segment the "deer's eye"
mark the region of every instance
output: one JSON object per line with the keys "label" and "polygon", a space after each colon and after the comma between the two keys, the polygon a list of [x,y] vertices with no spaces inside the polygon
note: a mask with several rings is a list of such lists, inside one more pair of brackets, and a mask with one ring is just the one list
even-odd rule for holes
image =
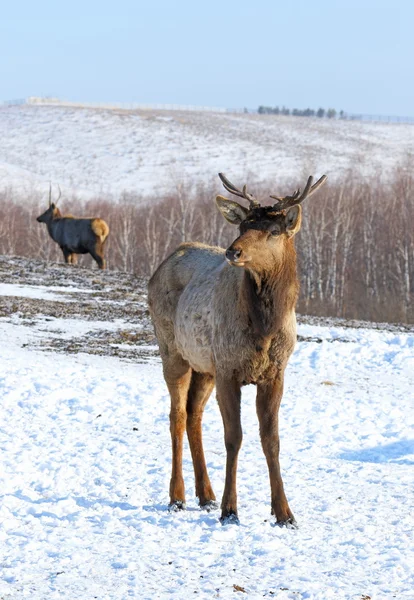
{"label": "deer's eye", "polygon": [[275,236],[280,234],[280,230],[279,228],[275,228],[270,231],[270,232],[272,236]]}

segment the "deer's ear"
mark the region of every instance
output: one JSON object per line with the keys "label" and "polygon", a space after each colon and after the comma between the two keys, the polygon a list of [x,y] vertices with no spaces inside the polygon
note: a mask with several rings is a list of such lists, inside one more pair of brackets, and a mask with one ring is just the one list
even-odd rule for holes
{"label": "deer's ear", "polygon": [[228,222],[235,225],[239,225],[246,218],[248,211],[247,209],[238,203],[230,200],[220,195],[216,197],[216,202],[219,209],[221,213]]}
{"label": "deer's ear", "polygon": [[296,234],[299,230],[301,226],[301,205],[296,205],[288,209],[285,217],[285,221],[286,231],[289,236],[290,237]]}

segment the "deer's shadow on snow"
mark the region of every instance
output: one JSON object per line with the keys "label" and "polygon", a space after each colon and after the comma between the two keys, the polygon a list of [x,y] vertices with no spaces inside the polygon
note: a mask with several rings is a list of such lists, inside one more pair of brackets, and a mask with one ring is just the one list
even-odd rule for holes
{"label": "deer's shadow on snow", "polygon": [[361,450],[349,450],[342,452],[339,456],[340,459],[352,461],[357,461],[375,463],[387,463],[409,465],[414,465],[414,444],[414,440],[405,439],[385,445],[378,446]]}

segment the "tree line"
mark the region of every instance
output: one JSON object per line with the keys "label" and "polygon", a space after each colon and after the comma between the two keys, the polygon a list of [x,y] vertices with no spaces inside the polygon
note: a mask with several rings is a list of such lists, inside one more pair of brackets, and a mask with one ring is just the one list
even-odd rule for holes
{"label": "tree line", "polygon": [[290,116],[312,117],[325,118],[332,119],[338,116],[342,119],[346,118],[346,114],[342,109],[338,114],[335,109],[331,108],[326,109],[320,108],[316,110],[308,108],[304,109],[299,109],[295,108],[291,109],[287,108],[284,106],[280,107],[276,106],[277,107],[265,106],[262,105],[258,107],[258,114],[268,114]]}
{"label": "tree line", "polygon": [[[369,178],[351,172],[341,180],[331,181],[303,206],[302,228],[296,240],[301,288],[298,311],[305,314],[389,322],[414,323],[414,172],[412,159],[394,169],[391,177],[384,180],[380,176]],[[163,259],[182,241],[194,240],[225,247],[234,240],[237,231],[224,220],[215,206],[214,198],[217,192],[222,193],[218,185],[186,186],[178,182],[164,197],[145,198],[137,194],[123,193],[117,202],[98,197],[85,203],[77,198],[62,198],[59,204],[63,213],[100,216],[108,222],[110,229],[106,252],[108,268],[131,272],[141,276],[149,276]],[[45,210],[47,201],[39,195],[24,199],[11,189],[0,191],[0,253],[61,262],[61,251],[48,236],[46,229],[36,222],[36,217]],[[270,193],[275,193],[275,182],[257,185],[249,179],[249,187],[264,204]],[[277,185],[277,194],[290,193],[297,185],[297,181]],[[81,257],[80,264],[92,266],[89,258]],[[301,177],[306,183],[307,174]]]}

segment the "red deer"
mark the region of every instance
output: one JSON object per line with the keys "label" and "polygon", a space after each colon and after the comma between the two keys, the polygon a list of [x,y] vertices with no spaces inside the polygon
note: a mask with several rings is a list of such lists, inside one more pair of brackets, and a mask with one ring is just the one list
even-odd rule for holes
{"label": "red deer", "polygon": [[182,453],[183,437],[186,429],[192,456],[199,507],[207,509],[218,508],[207,472],[202,442],[202,419],[204,408],[214,386],[224,425],[224,437],[227,456],[225,485],[221,505],[221,524],[238,523],[236,482],[237,460],[242,441],[240,410],[241,386],[249,384],[257,385],[256,405],[262,445],[269,471],[271,494],[271,509],[278,524],[294,528],[296,523],[285,496],[279,463],[278,413],[283,393],[284,371],[296,342],[296,324],[295,309],[298,293],[294,236],[301,227],[301,201],[315,193],[328,178],[324,175],[314,184],[310,176],[302,193],[298,190],[286,198],[271,196],[277,202],[271,206],[261,206],[245,187],[239,190],[220,173],[219,177],[227,191],[248,201],[249,208],[219,195],[216,200],[219,209],[226,220],[239,227],[239,235],[227,250],[198,243],[183,243],[158,268],[149,282],[149,308],[159,345],[165,379],[171,398],[170,427],[172,442],[172,474],[170,484],[170,510],[185,509],[185,490],[182,472]]}
{"label": "red deer", "polygon": [[50,236],[60,247],[63,253],[65,262],[71,264],[77,264],[77,254],[85,254],[89,253],[97,263],[100,269],[105,269],[104,249],[104,245],[109,233],[109,228],[107,224],[104,220],[95,217],[89,218],[75,217],[71,215],[62,215],[56,205],[61,195],[61,191],[55,203],[51,201],[51,186],[49,192],[49,208],[41,215],[37,219],[38,222],[46,224]]}

